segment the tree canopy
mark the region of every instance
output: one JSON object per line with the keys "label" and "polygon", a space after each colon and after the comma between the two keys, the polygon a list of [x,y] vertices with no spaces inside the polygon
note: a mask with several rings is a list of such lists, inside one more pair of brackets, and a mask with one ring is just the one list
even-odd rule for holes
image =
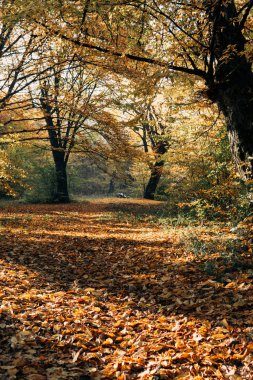
{"label": "tree canopy", "polygon": [[[158,83],[167,79],[168,88],[177,86],[180,81],[191,87],[193,96],[201,102],[205,98],[217,105],[217,118],[222,114],[225,121],[233,159],[243,180],[250,181],[253,173],[252,108],[252,1],[219,0],[201,1],[165,1],[161,0],[103,1],[88,0],[84,1],[37,1],[7,0],[1,2],[1,34],[2,84],[1,97],[2,109],[10,112],[17,108],[35,109],[40,107],[45,119],[51,142],[53,134],[64,140],[53,144],[53,158],[66,148],[71,150],[74,143],[86,140],[90,130],[101,136],[96,142],[104,140],[103,148],[120,140],[120,134],[126,143],[127,128],[137,126],[140,120],[126,116],[126,109],[131,107],[131,93],[124,92],[124,98],[118,102],[118,95],[122,88],[135,88],[138,94],[148,105]],[[92,96],[80,92],[80,79],[82,75],[90,76],[92,72],[94,78],[89,91],[95,92],[87,105],[85,99]],[[151,136],[151,127],[155,119],[149,120],[149,138],[158,154],[161,139],[154,146],[154,140]],[[82,137],[73,137],[80,128],[84,131],[83,122],[86,130]],[[95,144],[89,136],[89,150],[94,151]],[[110,132],[104,132],[103,125],[110,125]],[[114,134],[118,135],[116,139],[109,138]],[[74,99],[79,96],[78,105]]]}

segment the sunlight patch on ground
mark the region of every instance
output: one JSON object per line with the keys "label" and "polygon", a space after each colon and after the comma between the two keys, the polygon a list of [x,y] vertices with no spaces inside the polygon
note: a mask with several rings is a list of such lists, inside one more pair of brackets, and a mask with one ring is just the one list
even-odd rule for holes
{"label": "sunlight patch on ground", "polygon": [[[217,251],[221,250],[226,239],[233,241],[234,235],[223,225],[163,227],[144,222],[118,221],[111,210],[106,210],[109,200],[97,201],[90,204],[21,206],[10,208],[1,212],[2,220],[0,252],[2,258],[1,263],[0,319],[1,359],[0,374],[6,378],[16,375],[29,379],[78,379],[85,376],[91,379],[141,379],[149,380],[155,375],[162,379],[178,379],[187,373],[196,379],[216,379],[233,371],[237,378],[250,379],[253,345],[251,322],[253,306],[252,289],[252,279],[249,271],[239,271],[224,275],[221,282],[211,267],[205,266],[210,262],[211,256],[217,260]],[[212,253],[205,251],[208,244],[216,249]],[[128,200],[113,203],[118,207],[125,204]]]}

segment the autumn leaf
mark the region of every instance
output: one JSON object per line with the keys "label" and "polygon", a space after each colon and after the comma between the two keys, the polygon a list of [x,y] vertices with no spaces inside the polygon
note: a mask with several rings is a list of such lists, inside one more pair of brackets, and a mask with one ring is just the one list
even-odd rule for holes
{"label": "autumn leaf", "polygon": [[[10,377],[20,376],[37,380],[69,377],[102,379],[117,378],[121,379],[131,377],[136,380],[157,376],[168,378],[185,378],[190,372],[195,379],[206,379],[207,373],[214,378],[222,378],[230,373],[236,378],[250,378],[253,347],[251,343],[251,312],[252,306],[251,277],[239,272],[233,275],[233,286],[209,278],[196,262],[177,245],[171,250],[175,237],[175,230],[171,231],[165,239],[164,230],[146,222],[140,223],[134,241],[129,222],[125,223],[116,219],[101,219],[101,215],[106,215],[105,205],[109,207],[107,200],[88,205],[72,204],[64,206],[61,213],[54,205],[20,205],[1,211],[2,216],[11,218],[13,225],[7,230],[0,230],[4,239],[0,240],[1,294],[0,354],[1,358],[0,375]],[[92,222],[100,232],[99,238],[89,232]],[[205,229],[205,235],[209,238],[215,233],[212,226]],[[24,216],[33,212],[33,223],[27,224]],[[69,213],[79,216],[78,222],[73,223],[68,217]],[[73,237],[66,234],[56,235],[60,225],[61,231],[72,231]],[[125,264],[125,251],[122,247],[122,239],[128,250],[128,260]],[[178,228],[177,233],[185,237],[185,230]],[[83,267],[90,276],[83,278]],[[45,213],[49,216],[46,221],[42,218]],[[11,260],[7,260],[6,251],[10,254]],[[147,251],[147,244],[153,248]],[[129,281],[134,285],[130,290]]]}

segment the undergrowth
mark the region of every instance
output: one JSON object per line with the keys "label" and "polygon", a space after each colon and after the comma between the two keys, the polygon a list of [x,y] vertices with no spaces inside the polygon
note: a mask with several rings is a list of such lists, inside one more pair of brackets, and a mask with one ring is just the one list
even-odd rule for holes
{"label": "undergrowth", "polygon": [[188,254],[192,254],[200,263],[200,268],[208,275],[213,276],[218,281],[223,282],[226,278],[226,276],[238,271],[245,271],[253,277],[253,262],[249,263],[252,256],[252,240],[247,230],[239,232],[241,236],[236,235],[227,240],[215,239],[209,242],[207,242],[199,238],[195,235],[189,235],[187,239],[184,242],[185,249]]}
{"label": "undergrowth", "polygon": [[[249,208],[242,210],[229,209],[226,213],[224,212],[218,216],[210,214],[210,208],[200,202],[195,202],[193,207],[165,203],[148,210],[144,206],[136,209],[130,206],[126,209],[116,211],[114,214],[117,220],[136,224],[145,223],[155,225],[164,229],[165,234],[170,232],[172,229],[185,228],[186,233],[182,241],[185,251],[199,261],[201,270],[206,274],[213,277],[218,281],[223,282],[229,274],[240,271],[245,271],[253,276],[253,262],[250,266],[249,261],[252,256],[252,226],[253,218]],[[205,229],[212,225],[217,226],[220,230],[225,229],[230,236],[224,239],[221,231],[221,236],[209,241],[202,238],[195,232],[200,228]]]}

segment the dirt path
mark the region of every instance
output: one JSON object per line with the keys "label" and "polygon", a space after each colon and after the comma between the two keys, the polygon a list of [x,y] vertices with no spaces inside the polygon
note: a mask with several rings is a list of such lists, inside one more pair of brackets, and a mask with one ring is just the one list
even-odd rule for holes
{"label": "dirt path", "polygon": [[[1,212],[0,243],[0,260],[1,266],[0,287],[0,373],[1,379],[55,380],[68,379],[120,379],[252,379],[253,320],[252,272],[246,269],[226,274],[219,280],[216,273],[208,274],[204,267],[210,258],[196,253],[193,246],[187,248],[186,242],[193,233],[206,242],[213,242],[219,250],[223,240],[233,238],[227,228],[222,225],[162,227],[145,220],[145,216],[161,210],[166,206],[160,202],[101,199],[82,204],[56,205],[17,205],[4,208]],[[218,252],[212,252],[215,258]]]}

